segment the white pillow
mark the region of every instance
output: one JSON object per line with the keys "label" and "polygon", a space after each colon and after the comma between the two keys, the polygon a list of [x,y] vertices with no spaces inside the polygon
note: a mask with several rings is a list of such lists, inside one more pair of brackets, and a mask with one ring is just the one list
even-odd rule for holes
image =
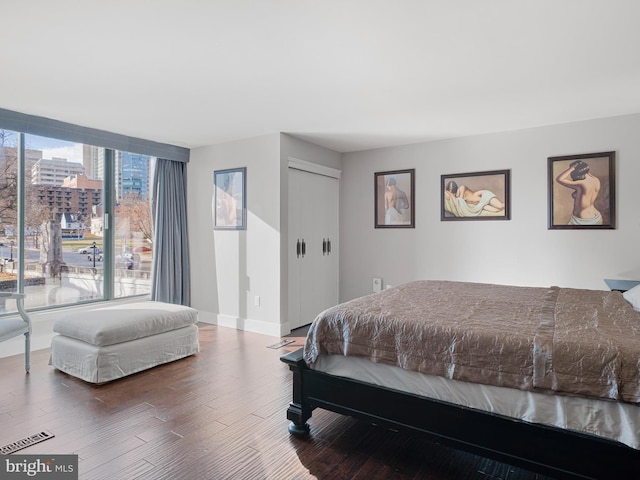
{"label": "white pillow", "polygon": [[638,285],[623,293],[623,297],[631,304],[636,311],[640,312],[640,285]]}

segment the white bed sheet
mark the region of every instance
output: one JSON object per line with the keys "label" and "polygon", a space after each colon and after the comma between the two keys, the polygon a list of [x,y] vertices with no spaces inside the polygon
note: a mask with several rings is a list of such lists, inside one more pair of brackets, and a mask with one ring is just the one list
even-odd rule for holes
{"label": "white bed sheet", "polygon": [[375,363],[363,358],[338,355],[320,355],[310,368],[337,376],[349,378],[372,384],[457,404],[476,409],[520,419],[528,422],[549,425],[604,437],[618,441],[636,449],[640,449],[640,406],[628,403],[605,400],[562,395],[552,395],[446,379],[446,378],[423,374],[380,363]]}
{"label": "white bed sheet", "polygon": [[195,354],[199,351],[198,328],[195,324],[179,329],[108,346],[97,346],[72,338],[61,335],[54,336],[51,345],[50,365],[68,374],[92,383],[103,383],[150,368]]}

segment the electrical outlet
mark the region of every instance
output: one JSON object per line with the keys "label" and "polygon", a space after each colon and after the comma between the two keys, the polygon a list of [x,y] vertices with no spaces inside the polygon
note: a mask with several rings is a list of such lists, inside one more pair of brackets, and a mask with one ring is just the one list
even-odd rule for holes
{"label": "electrical outlet", "polygon": [[373,280],[373,292],[380,292],[382,289],[382,279],[380,278],[374,277]]}

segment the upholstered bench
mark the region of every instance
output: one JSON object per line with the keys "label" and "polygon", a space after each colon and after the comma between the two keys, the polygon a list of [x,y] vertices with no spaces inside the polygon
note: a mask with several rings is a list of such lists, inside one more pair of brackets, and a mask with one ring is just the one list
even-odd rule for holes
{"label": "upholstered bench", "polygon": [[103,383],[194,354],[199,351],[197,320],[198,310],[184,306],[152,301],[144,301],[94,308],[88,311],[69,314],[55,321],[53,329],[58,335],[54,336],[51,343],[50,365],[61,371],[91,383]]}

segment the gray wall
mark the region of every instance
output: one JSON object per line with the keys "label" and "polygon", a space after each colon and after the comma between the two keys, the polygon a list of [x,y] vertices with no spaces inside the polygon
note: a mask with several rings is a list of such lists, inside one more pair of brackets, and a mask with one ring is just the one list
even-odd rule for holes
{"label": "gray wall", "polygon": [[[200,311],[200,321],[276,336],[290,333],[286,326],[287,310],[287,258],[285,253],[287,236],[288,158],[291,157],[339,169],[341,158],[337,153],[283,134],[272,134],[192,150],[188,170],[188,221],[191,264],[192,306]],[[239,167],[247,167],[247,229],[239,231],[214,230],[212,215],[213,185],[213,171]]]}
{"label": "gray wall", "polygon": [[[200,321],[272,335],[280,335],[280,162],[279,133],[192,150],[188,170],[188,220],[191,266],[192,306],[200,311]],[[213,171],[239,167],[247,167],[247,230],[234,231],[213,229],[212,207],[213,193]]]}
{"label": "gray wall", "polygon": [[[393,285],[416,279],[437,279],[537,286],[555,285],[580,288],[606,289],[603,278],[640,278],[640,211],[637,206],[640,176],[640,114],[502,133],[343,154],[342,164],[340,238],[341,242],[340,289],[342,302],[371,292],[372,277],[382,277],[385,285]],[[547,230],[547,157],[598,152],[616,151],[617,230]],[[440,217],[440,175],[511,169],[511,221],[492,221],[441,222]],[[374,229],[374,172],[409,168],[416,169],[416,229]]]}
{"label": "gray wall", "polygon": [[[192,150],[188,170],[189,233],[192,264],[192,305],[200,311],[200,320],[276,336],[287,333],[287,256],[288,158],[294,158],[342,170],[340,185],[340,298],[342,302],[371,292],[372,277],[382,277],[386,286],[417,279],[439,279],[537,286],[557,285],[582,288],[605,289],[604,278],[640,279],[640,212],[636,209],[640,168],[640,115],[636,115],[352,153],[342,155],[284,134],[274,134]],[[617,228],[613,230],[547,230],[547,157],[598,152],[616,150]],[[511,221],[440,222],[440,175],[511,169]],[[409,168],[416,169],[416,229],[374,229],[374,172]],[[247,166],[247,231],[214,231],[212,222],[213,170]]]}

